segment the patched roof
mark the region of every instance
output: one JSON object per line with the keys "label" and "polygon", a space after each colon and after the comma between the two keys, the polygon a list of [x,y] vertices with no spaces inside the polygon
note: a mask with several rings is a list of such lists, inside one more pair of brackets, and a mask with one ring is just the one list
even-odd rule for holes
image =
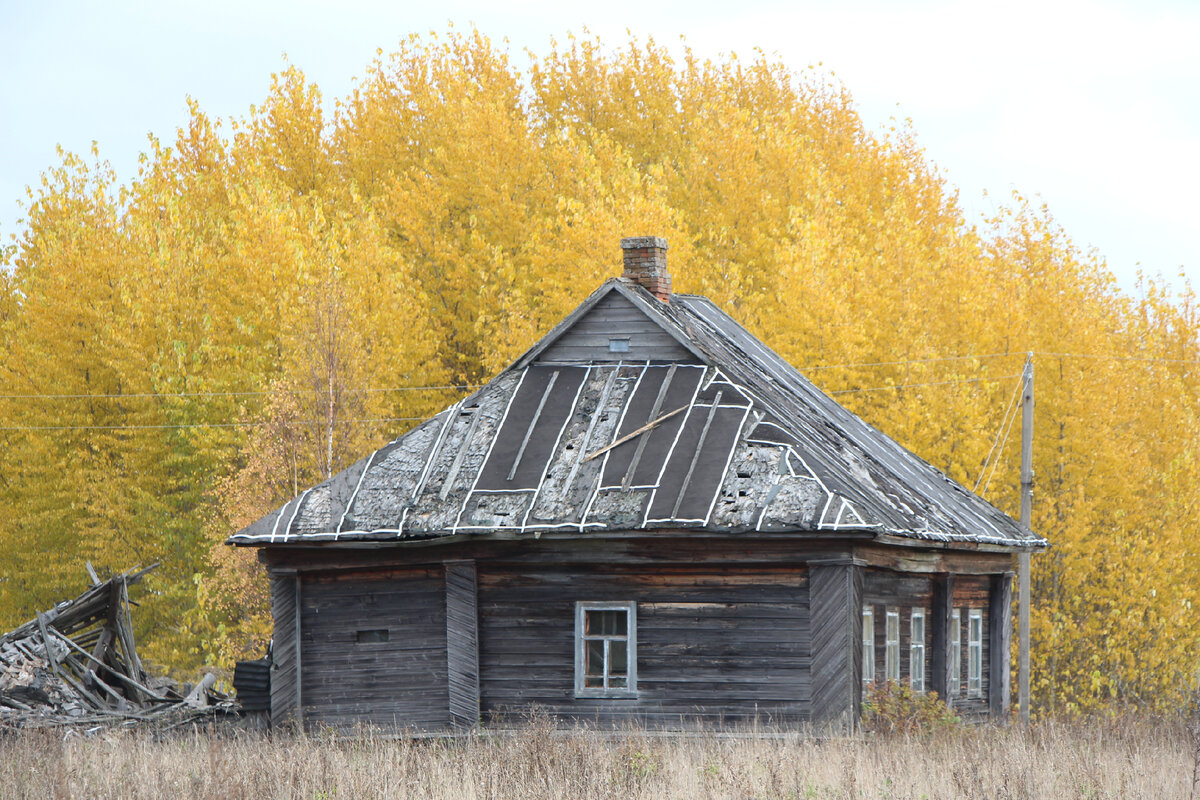
{"label": "patched roof", "polygon": [[[663,304],[639,286],[613,278],[528,352],[478,391],[231,537],[230,544],[264,545],[338,541],[426,539],[467,534],[688,529],[715,533],[856,531],[924,540],[1043,548],[1047,541],[1024,530],[1018,523],[835,402],[705,297],[676,295]],[[562,344],[592,311],[616,300],[645,316],[629,329],[671,342],[656,349],[668,359],[619,360],[620,356],[564,360],[563,353],[584,352]]]}

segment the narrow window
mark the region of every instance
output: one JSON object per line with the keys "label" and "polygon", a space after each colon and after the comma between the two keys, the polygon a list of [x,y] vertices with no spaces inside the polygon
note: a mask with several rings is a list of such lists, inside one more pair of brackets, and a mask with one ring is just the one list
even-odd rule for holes
{"label": "narrow window", "polygon": [[969,610],[968,623],[968,684],[967,688],[969,697],[982,697],[982,641],[983,635],[982,610],[973,608]]}
{"label": "narrow window", "polygon": [[626,338],[609,338],[609,351],[616,353],[625,353],[630,351],[630,339]]}
{"label": "narrow window", "polygon": [[636,695],[636,606],[635,602],[619,603],[577,602],[576,607],[576,652],[575,687],[576,695],[582,697],[630,697]]}
{"label": "narrow window", "polygon": [[871,684],[875,681],[874,654],[874,615],[872,606],[864,606],[862,612],[862,637],[863,659],[862,675],[864,684]]}
{"label": "narrow window", "polygon": [[911,636],[910,645],[910,685],[915,692],[924,692],[925,688],[925,613],[923,608],[913,608],[911,612],[910,629]]}
{"label": "narrow window", "polygon": [[960,690],[961,676],[962,643],[961,638],[961,616],[960,609],[954,607],[951,611],[950,632],[950,669],[949,684],[947,688],[948,696],[957,696]]}
{"label": "narrow window", "polygon": [[358,630],[356,633],[356,641],[359,643],[381,643],[389,641],[389,629],[369,629],[367,630]]}
{"label": "narrow window", "polygon": [[886,612],[885,651],[885,661],[886,679],[892,681],[899,681],[900,673],[900,635],[899,610],[889,608]]}

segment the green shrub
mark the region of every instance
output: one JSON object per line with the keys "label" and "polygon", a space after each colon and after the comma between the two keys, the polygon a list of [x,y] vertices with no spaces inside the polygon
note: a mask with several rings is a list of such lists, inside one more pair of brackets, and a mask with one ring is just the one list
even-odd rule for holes
{"label": "green shrub", "polygon": [[863,703],[862,727],[867,732],[886,735],[926,733],[953,728],[961,724],[961,720],[935,692],[916,692],[906,683],[888,681],[873,684],[868,687]]}

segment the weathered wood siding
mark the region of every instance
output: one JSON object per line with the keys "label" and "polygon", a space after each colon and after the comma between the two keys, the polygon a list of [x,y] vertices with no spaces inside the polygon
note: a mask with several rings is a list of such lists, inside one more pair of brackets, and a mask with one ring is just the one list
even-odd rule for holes
{"label": "weathered wood siding", "polygon": [[851,732],[859,720],[862,697],[862,625],[863,571],[860,566],[846,565],[815,565],[811,567],[809,587],[812,636],[812,692],[811,721],[814,728],[843,732]]}
{"label": "weathered wood siding", "polygon": [[[445,730],[450,725],[446,641],[446,592],[441,566],[418,568],[316,573],[301,576],[301,692],[305,726],[349,727],[362,723],[416,730]],[[372,640],[367,631],[387,631],[386,641]]]}
{"label": "weathered wood siding", "polygon": [[[679,363],[695,363],[699,360],[676,339],[619,293],[612,292],[600,301],[571,328],[545,349],[538,357],[537,362],[576,363],[601,362],[673,361]],[[609,344],[611,338],[624,338],[629,340],[629,350],[625,352],[611,352]]]}
{"label": "weathered wood siding", "polygon": [[985,661],[989,675],[989,712],[994,717],[1003,717],[1009,712],[1011,669],[1010,663],[1012,574],[992,575],[989,596],[989,606],[987,614],[989,618],[989,651],[996,656]]}
{"label": "weathered wood siding", "polygon": [[[727,722],[757,718],[782,722],[807,720],[810,712],[810,641],[807,573],[800,567],[725,570],[664,565],[649,572],[613,567],[590,569],[478,564],[480,636],[481,703],[484,719],[497,720],[535,706],[559,717],[609,725],[633,720],[648,725],[676,726],[692,721]],[[574,622],[576,601],[632,601],[637,601],[637,697],[633,699],[584,699],[574,697]]]}
{"label": "weathered wood siding", "polygon": [[297,699],[297,623],[296,604],[298,581],[297,575],[272,573],[270,577],[271,601],[273,625],[271,681],[270,688],[272,725],[281,725],[296,721]]}
{"label": "weathered wood siding", "polygon": [[445,563],[446,597],[446,629],[449,713],[451,722],[456,729],[468,729],[478,724],[480,713],[479,690],[477,594],[475,561],[450,561]]}
{"label": "weathered wood siding", "polygon": [[943,698],[947,697],[951,681],[951,646],[954,575],[941,575],[933,579],[930,625],[930,666],[931,670],[929,688]]}

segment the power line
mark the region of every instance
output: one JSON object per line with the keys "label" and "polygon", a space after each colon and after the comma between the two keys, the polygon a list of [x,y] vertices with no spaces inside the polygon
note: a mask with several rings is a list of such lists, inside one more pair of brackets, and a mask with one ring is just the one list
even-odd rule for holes
{"label": "power line", "polygon": [[892,361],[866,362],[830,365],[821,365],[801,368],[805,371],[815,371],[828,369],[870,366],[891,366],[961,360],[979,360],[1019,355],[1025,355],[1019,352],[941,357]]}
{"label": "power line", "polygon": [[[246,397],[272,395],[272,391],[247,391],[243,392],[132,392],[127,395],[116,393],[109,395],[0,395],[0,399],[89,399],[149,397]],[[391,386],[384,389],[347,389],[343,391],[352,395],[363,395],[374,392],[414,392],[473,389],[477,389],[484,384],[463,384],[455,386]],[[296,390],[296,395],[328,395],[329,392],[317,389]]]}
{"label": "power line", "polygon": [[[224,397],[263,396],[273,394],[268,390],[248,390],[242,391],[117,393],[41,394],[0,394],[0,399],[116,399],[186,397]],[[801,371],[815,371],[838,368],[902,365],[965,360],[978,360],[1011,356],[1021,353],[999,353],[994,354],[955,356],[891,361],[865,362],[805,367]],[[461,390],[480,388],[486,384],[460,384],[452,385],[417,386],[352,389],[343,390],[351,394],[395,392],[413,392]],[[322,390],[299,390],[295,393],[323,395],[328,393]]]}
{"label": "power line", "polygon": [[1194,359],[1178,359],[1156,358],[1137,356],[1128,356],[1093,354],[1060,353],[1052,352],[1035,352],[1034,355],[1050,357],[1081,358],[1103,360],[1122,360],[1152,363],[1200,364],[1200,360]]}
{"label": "power line", "polygon": [[[249,421],[232,423],[206,423],[134,425],[72,425],[50,426],[1,426],[0,431],[51,431],[74,430],[152,430],[171,429],[260,427],[278,423],[266,421]],[[364,418],[333,420],[335,424],[424,421],[430,417],[391,417],[387,418]],[[327,424],[327,420],[308,420],[296,422],[287,422],[281,423],[292,427]]]}
{"label": "power line", "polygon": [[828,392],[829,395],[836,395],[852,393],[882,391],[916,387],[936,386],[965,383],[975,383],[987,381],[993,381],[1019,377],[1021,375],[1003,375],[1005,376],[983,377],[936,382],[899,384],[888,386],[841,390]]}

